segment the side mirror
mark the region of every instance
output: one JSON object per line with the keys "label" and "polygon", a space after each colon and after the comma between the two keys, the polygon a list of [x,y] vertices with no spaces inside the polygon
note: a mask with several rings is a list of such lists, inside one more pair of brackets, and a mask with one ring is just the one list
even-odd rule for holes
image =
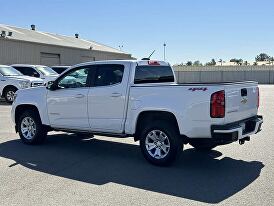
{"label": "side mirror", "polygon": [[49,90],[53,91],[57,89],[57,87],[54,81],[50,81],[46,83],[46,88]]}

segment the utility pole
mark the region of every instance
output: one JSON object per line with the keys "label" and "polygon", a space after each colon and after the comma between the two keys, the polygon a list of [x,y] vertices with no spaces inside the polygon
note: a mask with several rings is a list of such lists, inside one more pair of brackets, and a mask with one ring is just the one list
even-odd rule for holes
{"label": "utility pole", "polygon": [[166,61],[166,48],[167,44],[165,43],[163,44],[164,48],[164,61]]}
{"label": "utility pole", "polygon": [[118,46],[120,51],[122,51],[123,45],[120,45]]}

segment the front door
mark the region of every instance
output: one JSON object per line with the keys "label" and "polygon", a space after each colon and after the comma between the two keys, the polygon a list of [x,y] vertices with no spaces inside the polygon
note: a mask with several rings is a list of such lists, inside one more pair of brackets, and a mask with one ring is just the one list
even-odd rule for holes
{"label": "front door", "polygon": [[88,109],[87,105],[89,89],[89,74],[92,68],[83,66],[83,67],[76,68],[69,71],[57,80],[57,89],[53,91],[49,90],[47,96],[48,113],[51,126],[55,128],[70,129],[82,130],[86,130],[90,129],[88,117]]}

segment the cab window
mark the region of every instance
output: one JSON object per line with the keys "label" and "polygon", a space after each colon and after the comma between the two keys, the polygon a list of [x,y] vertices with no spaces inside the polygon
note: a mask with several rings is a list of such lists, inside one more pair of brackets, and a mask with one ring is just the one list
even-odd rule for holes
{"label": "cab window", "polygon": [[87,87],[88,85],[88,78],[89,68],[82,68],[74,70],[66,74],[59,80],[58,85],[59,88],[78,88]]}
{"label": "cab window", "polygon": [[97,71],[95,77],[95,85],[93,85],[97,87],[102,86],[109,86],[117,84],[119,84],[122,82],[124,71],[124,66],[122,65],[111,64],[108,64],[104,65],[97,65]]}

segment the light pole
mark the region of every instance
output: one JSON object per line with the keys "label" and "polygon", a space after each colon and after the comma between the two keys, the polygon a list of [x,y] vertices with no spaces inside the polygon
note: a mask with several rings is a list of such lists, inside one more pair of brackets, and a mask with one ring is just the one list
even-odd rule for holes
{"label": "light pole", "polygon": [[166,43],[163,44],[164,48],[164,61],[166,61],[166,45],[167,47]]}
{"label": "light pole", "polygon": [[118,46],[120,51],[122,51],[123,45],[120,45]]}

